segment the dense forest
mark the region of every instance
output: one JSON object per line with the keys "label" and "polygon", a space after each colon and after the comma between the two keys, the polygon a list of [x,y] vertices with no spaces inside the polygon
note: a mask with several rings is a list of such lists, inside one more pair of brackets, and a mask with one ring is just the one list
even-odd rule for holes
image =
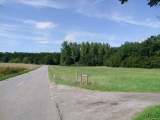
{"label": "dense forest", "polygon": [[126,42],[122,45],[119,47],[112,47],[107,43],[95,43],[83,42],[80,44],[64,41],[61,48],[61,53],[28,53],[16,52],[12,53],[6,52],[4,53],[0,52],[0,62],[21,63],[45,64],[56,65],[75,65],[78,61],[80,66],[104,66],[115,67],[119,67],[150,68],[160,68],[160,35],[157,36],[152,36],[146,40],[141,42]]}
{"label": "dense forest", "polygon": [[124,45],[119,46],[121,47],[110,47],[110,45],[105,43],[94,43],[84,42],[80,44],[75,43],[69,43],[65,40],[62,44],[61,53],[60,65],[71,65],[76,63],[78,61],[80,65],[89,66],[103,66],[103,65],[111,67],[123,67],[152,68],[160,68],[160,35],[157,36],[152,36],[146,40],[140,43],[138,42],[125,42]]}
{"label": "dense forest", "polygon": [[60,64],[60,53],[30,53],[14,52],[15,53],[6,52],[4,53],[0,52],[0,62],[2,62],[9,63],[7,62],[14,63],[24,63],[39,64],[43,64],[58,65]]}

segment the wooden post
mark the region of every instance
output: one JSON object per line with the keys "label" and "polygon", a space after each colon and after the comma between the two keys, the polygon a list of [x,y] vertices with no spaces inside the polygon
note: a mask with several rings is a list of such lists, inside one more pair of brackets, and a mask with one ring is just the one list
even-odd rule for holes
{"label": "wooden post", "polygon": [[78,63],[77,61],[76,73],[76,81],[78,81]]}
{"label": "wooden post", "polygon": [[88,84],[88,74],[87,76],[87,86]]}
{"label": "wooden post", "polygon": [[82,85],[82,74],[81,76],[81,80],[80,84]]}
{"label": "wooden post", "polygon": [[55,77],[55,73],[53,77],[54,79]]}

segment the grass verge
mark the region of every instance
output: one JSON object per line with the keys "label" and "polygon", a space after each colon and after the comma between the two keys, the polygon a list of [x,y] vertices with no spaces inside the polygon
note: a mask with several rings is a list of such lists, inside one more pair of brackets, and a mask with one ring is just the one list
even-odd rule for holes
{"label": "grass verge", "polygon": [[160,120],[160,105],[156,105],[158,106],[152,106],[147,108],[143,111],[137,116],[133,119],[136,120]]}
{"label": "grass verge", "polygon": [[[53,81],[57,84],[62,84],[85,88],[93,90],[112,91],[132,92],[160,92],[160,69],[149,69],[131,68],[119,68],[99,67],[79,67],[78,72],[78,79],[76,79],[76,67],[72,66],[68,67],[64,66],[49,66],[49,73],[51,81]],[[89,81],[87,86],[85,83],[86,78],[84,76],[83,78],[82,87],[80,84],[81,79],[80,74],[88,74],[89,76]],[[54,77],[55,74],[55,79]]]}
{"label": "grass verge", "polygon": [[37,65],[26,64],[22,64],[8,63],[0,63],[0,81],[10,78],[15,76],[20,75],[35,69],[41,66]]}

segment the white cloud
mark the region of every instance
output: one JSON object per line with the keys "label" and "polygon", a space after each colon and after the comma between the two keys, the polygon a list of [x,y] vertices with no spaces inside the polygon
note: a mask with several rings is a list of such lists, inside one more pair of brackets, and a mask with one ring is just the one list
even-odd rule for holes
{"label": "white cloud", "polygon": [[63,39],[56,42],[56,43],[61,44],[63,41],[76,42],[80,43],[85,41],[92,42],[99,42],[104,43],[102,42],[107,43],[109,43],[111,41],[113,42],[116,38],[115,36],[111,35],[104,34],[98,33],[93,33],[85,31],[80,31],[82,32],[71,32],[66,35],[65,35]]}
{"label": "white cloud", "polygon": [[100,39],[105,40],[114,40],[115,38],[115,36],[111,35],[104,34],[100,33],[95,33],[84,31],[82,32],[76,32],[70,33],[76,37],[86,39],[87,40],[88,39],[95,40],[93,41],[102,40]]}
{"label": "white cloud", "polygon": [[110,11],[105,10],[105,9],[102,11],[98,10],[100,9],[95,8],[87,9],[84,7],[82,8],[76,10],[76,11],[81,14],[86,16],[96,18],[109,20],[120,23],[125,23],[129,24],[136,25],[144,26],[154,28],[160,28],[160,21],[158,19],[154,20],[149,18],[143,19],[139,20],[141,19],[135,19],[135,16],[131,14],[125,14],[122,12],[114,12],[114,9],[112,12]]}
{"label": "white cloud", "polygon": [[[95,0],[93,1],[89,0],[83,1],[84,0],[77,2],[77,5],[74,5],[77,7],[72,7],[76,12],[85,16],[96,18],[109,20],[120,23],[125,23],[134,25],[138,25],[143,26],[155,28],[160,28],[160,21],[158,19],[154,20],[149,18],[139,19],[137,19],[136,15],[136,9],[135,11],[134,7],[132,8],[126,8],[125,10],[119,7],[120,8],[111,8],[109,7],[113,5],[107,6],[109,4],[105,3],[107,7],[99,7],[104,4],[103,1],[105,0]],[[118,5],[120,5],[119,1],[114,0],[116,1],[115,3]],[[138,13],[140,11],[138,10],[137,10]],[[114,3],[114,1],[112,2]],[[118,4],[116,3],[118,2]]]}
{"label": "white cloud", "polygon": [[76,40],[75,36],[71,34],[69,34],[64,37],[64,41],[68,41],[73,42]]}
{"label": "white cloud", "polygon": [[97,0],[90,4],[90,6],[98,5],[97,4],[104,1],[105,0],[103,0]]}
{"label": "white cloud", "polygon": [[39,41],[36,43],[41,44],[48,44],[50,42],[46,40],[42,41]]}
{"label": "white cloud", "polygon": [[18,3],[32,6],[37,7],[49,7],[57,9],[62,9],[66,8],[66,5],[64,4],[60,4],[62,3],[57,2],[54,0],[0,0],[0,4],[2,4],[9,3],[7,4],[12,3]]}
{"label": "white cloud", "polygon": [[13,30],[18,29],[18,26],[16,25],[10,24],[6,24],[0,23],[0,29],[3,30]]}
{"label": "white cloud", "polygon": [[[36,30],[29,27],[27,27],[27,31],[25,26],[21,24],[8,24],[0,23],[0,37],[2,40],[0,43],[2,46],[11,47],[23,45],[26,44],[24,45],[32,44],[33,46],[36,45],[50,45],[47,43],[51,43],[52,45],[50,38],[50,31],[49,33],[48,29],[54,28],[54,27],[51,22],[39,22],[33,21],[29,20],[31,21],[25,21],[26,23],[32,25],[37,28]],[[24,28],[25,30],[25,31],[21,30],[20,28]],[[41,31],[44,30],[45,28],[45,31]],[[45,37],[47,36],[48,38]]]}
{"label": "white cloud", "polygon": [[[112,3],[109,7],[108,4],[106,3],[111,3],[105,1],[107,6],[102,8],[100,6],[104,4],[104,0],[78,0],[80,1],[68,0],[67,2],[64,0],[59,1],[53,0],[0,0],[0,4],[3,4],[11,2],[12,3],[18,3],[25,4],[33,6],[42,7],[50,7],[58,9],[72,9],[80,14],[82,14],[86,16],[97,18],[110,20],[113,21],[120,23],[125,23],[135,25],[145,26],[154,28],[158,28],[160,27],[160,23],[158,20],[158,19],[154,21],[155,20],[149,19],[147,18],[142,20],[136,19],[135,18],[132,14],[127,14],[126,9],[125,10],[120,9],[120,7],[116,8],[110,8],[110,6],[114,6],[113,5]],[[55,24],[43,22],[37,23],[38,22],[34,23],[38,25],[35,26],[40,29],[44,29],[49,28],[56,27]],[[120,5],[120,2],[116,0],[112,2]],[[130,8],[129,11],[132,11]],[[114,12],[117,11],[119,12]]]}
{"label": "white cloud", "polygon": [[56,42],[54,43],[60,44],[64,41],[73,42],[79,42],[77,40],[78,36],[77,35],[73,33],[68,33],[70,34],[65,35],[63,39]]}
{"label": "white cloud", "polygon": [[0,0],[0,4],[4,5],[6,2],[5,0]]}
{"label": "white cloud", "polygon": [[54,28],[58,25],[56,25],[51,22],[38,22],[36,25],[37,28],[40,29],[49,29]]}
{"label": "white cloud", "polygon": [[51,29],[56,27],[59,26],[55,24],[52,22],[39,22],[32,20],[27,20],[22,22],[32,25],[38,29],[44,30],[47,29]]}
{"label": "white cloud", "polygon": [[139,42],[139,43],[143,43],[146,39],[142,38]]}
{"label": "white cloud", "polygon": [[7,38],[17,38],[17,35],[14,34],[15,31],[19,30],[19,26],[12,24],[6,24],[0,23],[0,37]]}
{"label": "white cloud", "polygon": [[148,18],[144,20],[141,21],[139,20],[134,19],[133,16],[123,16],[119,14],[115,13],[111,14],[110,16],[106,16],[106,18],[104,15],[104,18],[118,22],[122,22],[135,25],[147,26],[148,27],[159,28],[160,26],[160,22],[158,21],[153,21],[153,20]]}

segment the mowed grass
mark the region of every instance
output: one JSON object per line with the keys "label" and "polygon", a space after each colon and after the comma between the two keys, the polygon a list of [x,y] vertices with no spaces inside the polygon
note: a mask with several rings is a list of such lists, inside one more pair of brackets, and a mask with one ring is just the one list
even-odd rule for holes
{"label": "mowed grass", "polygon": [[28,64],[23,64],[9,63],[0,63],[0,81],[4,80],[11,77],[25,73],[37,68],[38,67],[40,66],[36,65]]}
{"label": "mowed grass", "polygon": [[[79,67],[78,70],[78,80],[76,80],[76,67],[72,66],[73,67],[59,66],[49,66],[49,73],[51,80],[58,84],[63,84],[68,85],[81,87],[89,89],[93,90],[112,91],[116,91],[135,92],[160,92],[160,69],[150,69],[130,68],[120,68],[100,67]],[[89,83],[87,86],[85,83],[86,77],[83,77],[83,83],[82,87],[80,84],[80,80],[81,80],[80,74],[88,74],[89,76]],[[54,79],[54,75],[55,73],[55,77]]]}
{"label": "mowed grass", "polygon": [[158,106],[152,106],[145,109],[144,111],[134,118],[134,120],[160,120],[160,105],[156,105]]}

